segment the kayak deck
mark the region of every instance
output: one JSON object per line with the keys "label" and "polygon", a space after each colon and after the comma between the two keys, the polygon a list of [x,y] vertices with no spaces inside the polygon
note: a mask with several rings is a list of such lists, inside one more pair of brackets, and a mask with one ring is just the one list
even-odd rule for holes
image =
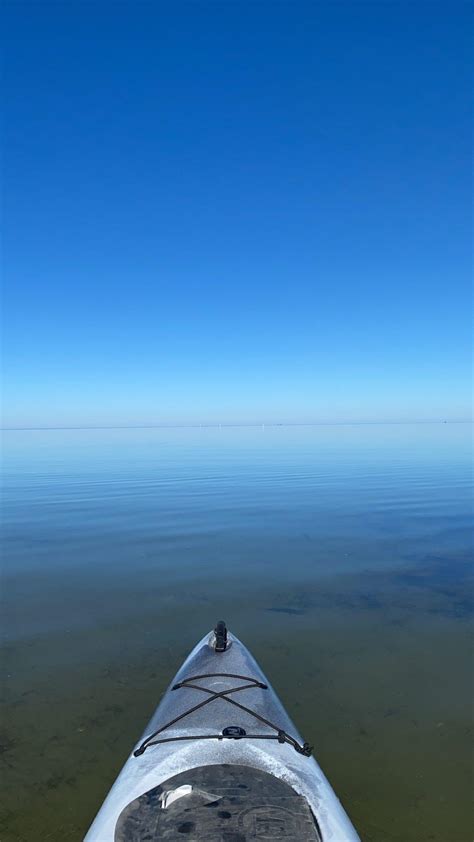
{"label": "kayak deck", "polygon": [[185,836],[191,840],[206,840],[210,842],[246,842],[250,840],[270,840],[289,839],[301,842],[321,842],[321,838],[307,801],[285,782],[265,772],[251,767],[224,764],[200,767],[178,774],[137,798],[124,809],[118,820],[115,835],[115,842],[170,840],[179,840]]}
{"label": "kayak deck", "polygon": [[178,841],[185,837],[195,842],[240,842],[282,839],[305,842],[361,842],[337,797],[311,753],[311,747],[303,740],[268,680],[246,647],[220,623],[198,643],[185,661],[167,690],[140,740],[133,749],[86,836],[86,842],[152,842],[159,839]]}

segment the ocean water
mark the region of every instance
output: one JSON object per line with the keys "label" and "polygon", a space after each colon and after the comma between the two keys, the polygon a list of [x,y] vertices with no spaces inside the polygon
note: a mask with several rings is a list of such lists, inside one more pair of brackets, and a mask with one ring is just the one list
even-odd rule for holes
{"label": "ocean water", "polygon": [[2,801],[0,831],[1,842],[61,842],[81,840],[131,748],[186,653],[221,617],[255,654],[315,754],[364,840],[371,842],[468,842],[473,838],[470,802],[473,780],[470,734],[472,727],[472,566],[471,427],[466,424],[422,424],[229,428],[7,431],[4,435],[2,610],[4,716],[1,725]]}

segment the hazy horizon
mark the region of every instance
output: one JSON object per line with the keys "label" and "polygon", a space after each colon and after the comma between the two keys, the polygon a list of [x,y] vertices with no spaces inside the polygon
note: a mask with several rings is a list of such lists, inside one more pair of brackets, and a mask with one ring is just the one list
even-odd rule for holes
{"label": "hazy horizon", "polygon": [[440,424],[473,424],[473,418],[442,419],[376,420],[348,420],[340,421],[336,420],[304,421],[282,421],[272,420],[237,422],[228,421],[224,422],[213,421],[197,422],[156,423],[128,424],[101,424],[58,426],[0,426],[1,431],[69,430],[132,429],[200,428],[257,427],[271,427],[278,426],[282,427],[331,426],[373,426]]}

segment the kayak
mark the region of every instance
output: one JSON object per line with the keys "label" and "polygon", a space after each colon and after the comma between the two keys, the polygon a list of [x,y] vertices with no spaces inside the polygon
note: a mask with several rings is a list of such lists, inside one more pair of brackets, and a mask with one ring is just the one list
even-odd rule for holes
{"label": "kayak", "polygon": [[165,693],[141,739],[135,746],[86,835],[85,842],[154,842],[158,840],[205,840],[209,842],[245,842],[249,840],[294,840],[298,842],[356,842],[360,839],[329,783],[311,753],[311,747],[302,739],[270,684],[247,648],[219,621],[214,631],[204,637],[191,652]]}

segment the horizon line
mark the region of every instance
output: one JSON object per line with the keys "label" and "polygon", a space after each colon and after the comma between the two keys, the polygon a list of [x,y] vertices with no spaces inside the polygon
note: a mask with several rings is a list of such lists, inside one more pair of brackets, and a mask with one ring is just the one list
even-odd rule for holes
{"label": "horizon line", "polygon": [[245,422],[241,423],[237,422],[179,423],[111,425],[80,425],[12,426],[0,427],[0,432],[18,431],[103,430],[150,429],[192,429],[209,428],[214,429],[227,428],[260,427],[294,427],[327,426],[398,425],[421,424],[473,424],[473,418],[465,419],[439,419],[398,421],[394,420],[384,421],[324,421],[302,422],[277,422],[273,421]]}

